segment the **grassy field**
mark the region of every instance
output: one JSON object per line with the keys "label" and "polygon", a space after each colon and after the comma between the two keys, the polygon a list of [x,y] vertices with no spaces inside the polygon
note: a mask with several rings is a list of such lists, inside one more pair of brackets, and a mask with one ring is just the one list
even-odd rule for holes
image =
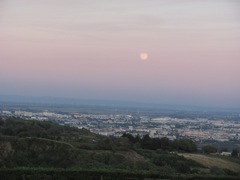
{"label": "grassy field", "polygon": [[235,172],[240,172],[240,165],[236,163],[223,159],[216,157],[217,156],[212,156],[200,154],[182,153],[178,155],[182,155],[186,158],[191,159],[198,162],[206,167],[210,168],[215,166],[223,169],[227,169],[231,170]]}

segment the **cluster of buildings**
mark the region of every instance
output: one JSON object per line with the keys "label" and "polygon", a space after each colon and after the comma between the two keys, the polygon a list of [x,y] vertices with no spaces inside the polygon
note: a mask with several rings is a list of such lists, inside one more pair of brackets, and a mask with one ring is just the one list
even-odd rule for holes
{"label": "cluster of buildings", "polygon": [[181,138],[185,138],[186,137],[198,142],[201,141],[211,140],[218,141],[222,142],[232,140],[240,140],[240,121],[217,120],[211,120],[202,118],[194,119],[182,119],[174,118],[165,117],[161,118],[151,119],[151,121],[155,123],[156,126],[160,127],[165,125],[169,126],[172,130],[172,133],[177,135],[177,136]]}
{"label": "cluster of buildings", "polygon": [[159,138],[163,137],[167,137],[172,140],[178,138],[188,138],[192,139],[197,142],[210,141],[208,140],[218,141],[222,142],[232,140],[240,140],[240,117],[238,121],[230,121],[222,119],[216,120],[210,120],[206,118],[189,119],[185,118],[175,118],[167,117],[151,118],[145,115],[133,114],[101,114],[67,113],[59,113],[46,111],[40,112],[18,111],[12,111],[2,110],[0,113],[1,116],[9,116],[20,117],[26,119],[32,120],[49,121],[53,121],[58,123],[62,125],[67,125],[76,127],[89,129],[92,132],[103,135],[110,136],[120,136],[124,133],[130,133],[134,135],[138,135],[142,136],[146,134],[150,134],[150,137],[155,137]]}

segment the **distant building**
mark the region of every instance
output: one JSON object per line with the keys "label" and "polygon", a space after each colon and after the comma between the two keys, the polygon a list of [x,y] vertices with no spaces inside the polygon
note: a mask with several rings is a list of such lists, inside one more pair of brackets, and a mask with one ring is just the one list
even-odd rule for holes
{"label": "distant building", "polygon": [[220,153],[220,155],[225,156],[231,156],[231,152],[224,152]]}

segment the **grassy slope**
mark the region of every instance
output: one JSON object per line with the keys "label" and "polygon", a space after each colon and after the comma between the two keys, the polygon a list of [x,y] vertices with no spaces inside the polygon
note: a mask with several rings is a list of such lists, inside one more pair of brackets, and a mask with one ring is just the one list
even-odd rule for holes
{"label": "grassy slope", "polygon": [[[59,125],[54,123],[24,120],[16,118],[0,118],[0,150],[4,155],[0,157],[0,168],[2,162],[3,164],[9,164],[7,158],[5,162],[1,159],[12,154],[14,165],[6,165],[9,166],[30,166],[34,167],[43,166],[46,159],[50,159],[46,166],[56,167],[54,164],[66,164],[67,167],[88,167],[95,168],[99,167],[104,168],[110,167],[123,169],[137,167],[137,169],[148,169],[148,166],[155,166],[150,163],[147,163],[145,158],[127,147],[123,150],[120,148],[122,144],[117,145],[107,141],[109,145],[104,142],[109,139],[103,136],[97,135],[86,130],[82,130]],[[109,149],[105,149],[105,146],[114,146],[113,150]],[[129,143],[122,141],[123,145]],[[62,160],[66,160],[66,162],[62,162]],[[114,142],[118,144],[118,141]]]}
{"label": "grassy slope", "polygon": [[[13,154],[11,161],[13,161],[13,165],[10,164],[9,167],[27,166],[30,167],[54,167],[59,168],[63,167],[72,168],[83,167],[89,169],[94,168],[117,169],[144,172],[145,171],[157,172],[161,174],[164,173],[168,175],[178,172],[179,167],[174,165],[180,162],[182,166],[186,166],[188,162],[185,160],[171,154],[159,153],[157,151],[145,150],[134,150],[126,139],[122,138],[110,138],[94,134],[86,130],[80,130],[76,128],[72,128],[48,122],[27,121],[25,120],[13,118],[4,118],[0,123],[0,144],[3,147],[2,152],[4,152],[2,157],[6,157],[7,154]],[[240,171],[240,165],[217,158],[203,161],[207,156],[196,155],[188,154],[181,154],[188,158],[198,162],[208,167],[217,166],[221,168],[225,168],[230,169],[236,172]],[[211,165],[205,164],[210,161],[216,163]],[[4,164],[4,161],[1,162],[1,156],[0,158],[0,163]],[[106,146],[112,148],[106,150]]]}
{"label": "grassy slope", "polygon": [[183,153],[178,155],[182,155],[186,158],[191,159],[198,162],[203,165],[209,168],[216,166],[217,167],[224,169],[229,169],[235,172],[240,172],[240,164],[235,163],[230,161],[219,158],[215,156],[211,156],[200,154],[193,154],[187,153]]}

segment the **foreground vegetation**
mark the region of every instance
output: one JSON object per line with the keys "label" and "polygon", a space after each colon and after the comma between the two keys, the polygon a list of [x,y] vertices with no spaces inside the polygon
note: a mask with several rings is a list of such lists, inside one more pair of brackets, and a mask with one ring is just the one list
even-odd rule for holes
{"label": "foreground vegetation", "polygon": [[38,180],[50,180],[54,179],[61,180],[73,180],[77,179],[82,180],[121,180],[158,180],[162,179],[183,180],[238,180],[239,177],[230,176],[208,175],[203,176],[198,174],[170,174],[166,173],[146,172],[133,171],[119,170],[95,169],[88,170],[86,169],[81,169],[73,170],[75,169],[68,170],[62,169],[58,169],[28,168],[18,168],[16,169],[0,169],[0,180],[33,180],[31,179]]}
{"label": "foreground vegetation", "polygon": [[32,121],[15,118],[9,118],[0,117],[0,179],[102,179],[139,179],[150,178],[154,179],[159,178],[182,179],[216,179],[239,178],[239,171],[233,168],[218,168],[222,171],[220,175],[211,169],[213,167],[207,167],[195,159],[191,158],[184,158],[185,154],[178,155],[177,152],[186,153],[196,153],[196,145],[193,141],[186,139],[182,139],[171,141],[166,138],[159,139],[157,138],[151,138],[147,135],[142,138],[133,136],[129,134],[125,134],[121,137],[107,137],[94,134],[87,130],[64,126],[49,122]]}

